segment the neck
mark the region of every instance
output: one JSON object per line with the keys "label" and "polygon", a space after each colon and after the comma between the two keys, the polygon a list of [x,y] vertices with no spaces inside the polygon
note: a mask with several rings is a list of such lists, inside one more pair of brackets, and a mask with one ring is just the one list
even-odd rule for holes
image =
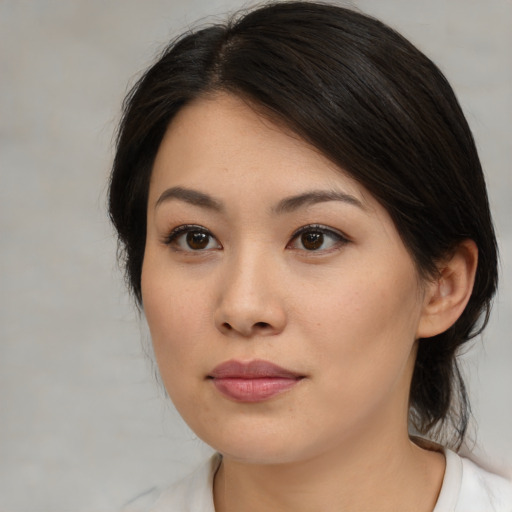
{"label": "neck", "polygon": [[398,435],[387,435],[382,432],[372,432],[370,428],[362,440],[351,439],[315,457],[291,463],[266,465],[245,463],[224,458],[215,479],[214,490],[216,512],[259,512],[266,509],[275,512],[310,512],[320,510],[324,512],[373,510],[399,512],[403,511],[432,512],[439,493],[444,472],[444,457],[440,453],[424,450],[410,441],[406,431]]}

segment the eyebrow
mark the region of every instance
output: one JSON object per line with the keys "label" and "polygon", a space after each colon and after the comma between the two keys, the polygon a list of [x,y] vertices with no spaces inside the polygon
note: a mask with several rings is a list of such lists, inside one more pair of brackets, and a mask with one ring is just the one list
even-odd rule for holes
{"label": "eyebrow", "polygon": [[197,206],[218,212],[222,212],[224,209],[221,203],[210,196],[204,193],[191,189],[180,187],[173,187],[164,191],[157,200],[155,205],[155,209],[163,203],[170,200],[180,200],[195,206]]}
{"label": "eyebrow", "polygon": [[[323,202],[336,201],[341,202],[366,210],[361,201],[352,195],[340,191],[332,190],[313,190],[297,195],[285,198],[280,201],[272,208],[272,212],[279,214],[290,213],[300,208]],[[217,212],[224,212],[224,204],[205,193],[196,190],[177,186],[167,189],[162,193],[156,202],[155,209],[163,203],[172,200],[180,200],[190,204],[196,206]]]}
{"label": "eyebrow", "polygon": [[323,190],[315,190],[283,199],[272,210],[279,214],[292,212],[302,207],[309,206],[314,204],[332,201],[338,201],[366,210],[366,209],[361,201],[355,197],[349,194],[334,190],[325,191]]}

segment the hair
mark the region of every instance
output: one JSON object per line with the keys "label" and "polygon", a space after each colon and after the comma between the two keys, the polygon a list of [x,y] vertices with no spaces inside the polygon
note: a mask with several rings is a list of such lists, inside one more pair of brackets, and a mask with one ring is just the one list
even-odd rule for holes
{"label": "hair", "polygon": [[388,211],[422,278],[436,277],[439,264],[463,240],[472,239],[480,251],[472,295],[462,315],[448,331],[428,339],[420,339],[410,393],[410,426],[418,433],[459,449],[465,437],[470,413],[468,397],[456,358],[461,346],[481,332],[487,322],[497,282],[497,249],[484,178],[472,134],[454,93],[441,71],[405,38],[378,20],[342,7],[321,3],[300,1],[267,4],[246,13],[233,16],[224,24],[216,24],[187,33],[174,40],[138,81],[124,101],[109,189],[110,216],[118,234],[127,280],[137,302],[141,307],[141,272],[145,246],[148,191],[153,162],[168,124],[182,107],[196,99],[223,91],[244,99],[260,113],[294,131],[367,189]]}

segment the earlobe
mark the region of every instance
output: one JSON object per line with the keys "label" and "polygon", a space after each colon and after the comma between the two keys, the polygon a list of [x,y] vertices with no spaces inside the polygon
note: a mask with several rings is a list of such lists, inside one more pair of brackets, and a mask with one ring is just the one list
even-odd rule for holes
{"label": "earlobe", "polygon": [[464,310],[471,296],[474,283],[478,260],[478,250],[474,240],[465,240],[460,243],[447,259],[442,261],[439,267],[439,274],[433,281],[427,284],[426,288],[424,305],[417,332],[417,339],[430,337],[440,334],[450,328],[457,320]]}

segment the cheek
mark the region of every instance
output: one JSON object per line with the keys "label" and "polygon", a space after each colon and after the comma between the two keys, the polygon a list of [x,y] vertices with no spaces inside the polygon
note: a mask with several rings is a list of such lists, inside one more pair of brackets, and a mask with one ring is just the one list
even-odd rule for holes
{"label": "cheek", "polygon": [[414,345],[416,328],[421,309],[417,293],[415,274],[411,271],[394,275],[370,272],[344,280],[342,285],[331,285],[327,292],[319,295],[313,301],[309,297],[310,309],[309,321],[304,326],[309,330],[305,337],[316,340],[315,350],[323,368],[327,369],[325,376],[333,382],[340,382],[340,387],[349,386],[351,391],[364,390],[380,382],[384,385],[399,377],[408,360]]}
{"label": "cheek", "polygon": [[338,276],[334,275],[321,281],[317,286],[310,286],[297,289],[295,311],[295,315],[304,315],[310,328],[316,328],[343,336],[357,336],[361,344],[371,343],[375,339],[404,330],[412,333],[421,307],[414,269],[402,272],[375,268],[362,272],[356,268],[352,272],[348,269]]}
{"label": "cheek", "polygon": [[204,381],[206,373],[211,369],[211,349],[213,334],[207,322],[212,322],[208,297],[205,293],[199,293],[196,288],[187,287],[178,276],[156,272],[148,264],[147,271],[143,272],[142,286],[144,309],[151,336],[159,372],[168,395],[185,422],[204,440],[211,429],[216,430],[220,420],[208,400],[204,400]]}
{"label": "cheek", "polygon": [[170,273],[168,269],[158,267],[148,258],[144,263],[142,275],[142,292],[144,311],[150,331],[155,354],[160,372],[166,386],[172,382],[179,382],[183,380],[177,376],[190,374],[190,368],[194,362],[197,366],[197,356],[202,352],[201,342],[205,337],[205,318],[210,317],[205,293],[198,293],[194,287],[186,286],[180,280],[179,273]]}

